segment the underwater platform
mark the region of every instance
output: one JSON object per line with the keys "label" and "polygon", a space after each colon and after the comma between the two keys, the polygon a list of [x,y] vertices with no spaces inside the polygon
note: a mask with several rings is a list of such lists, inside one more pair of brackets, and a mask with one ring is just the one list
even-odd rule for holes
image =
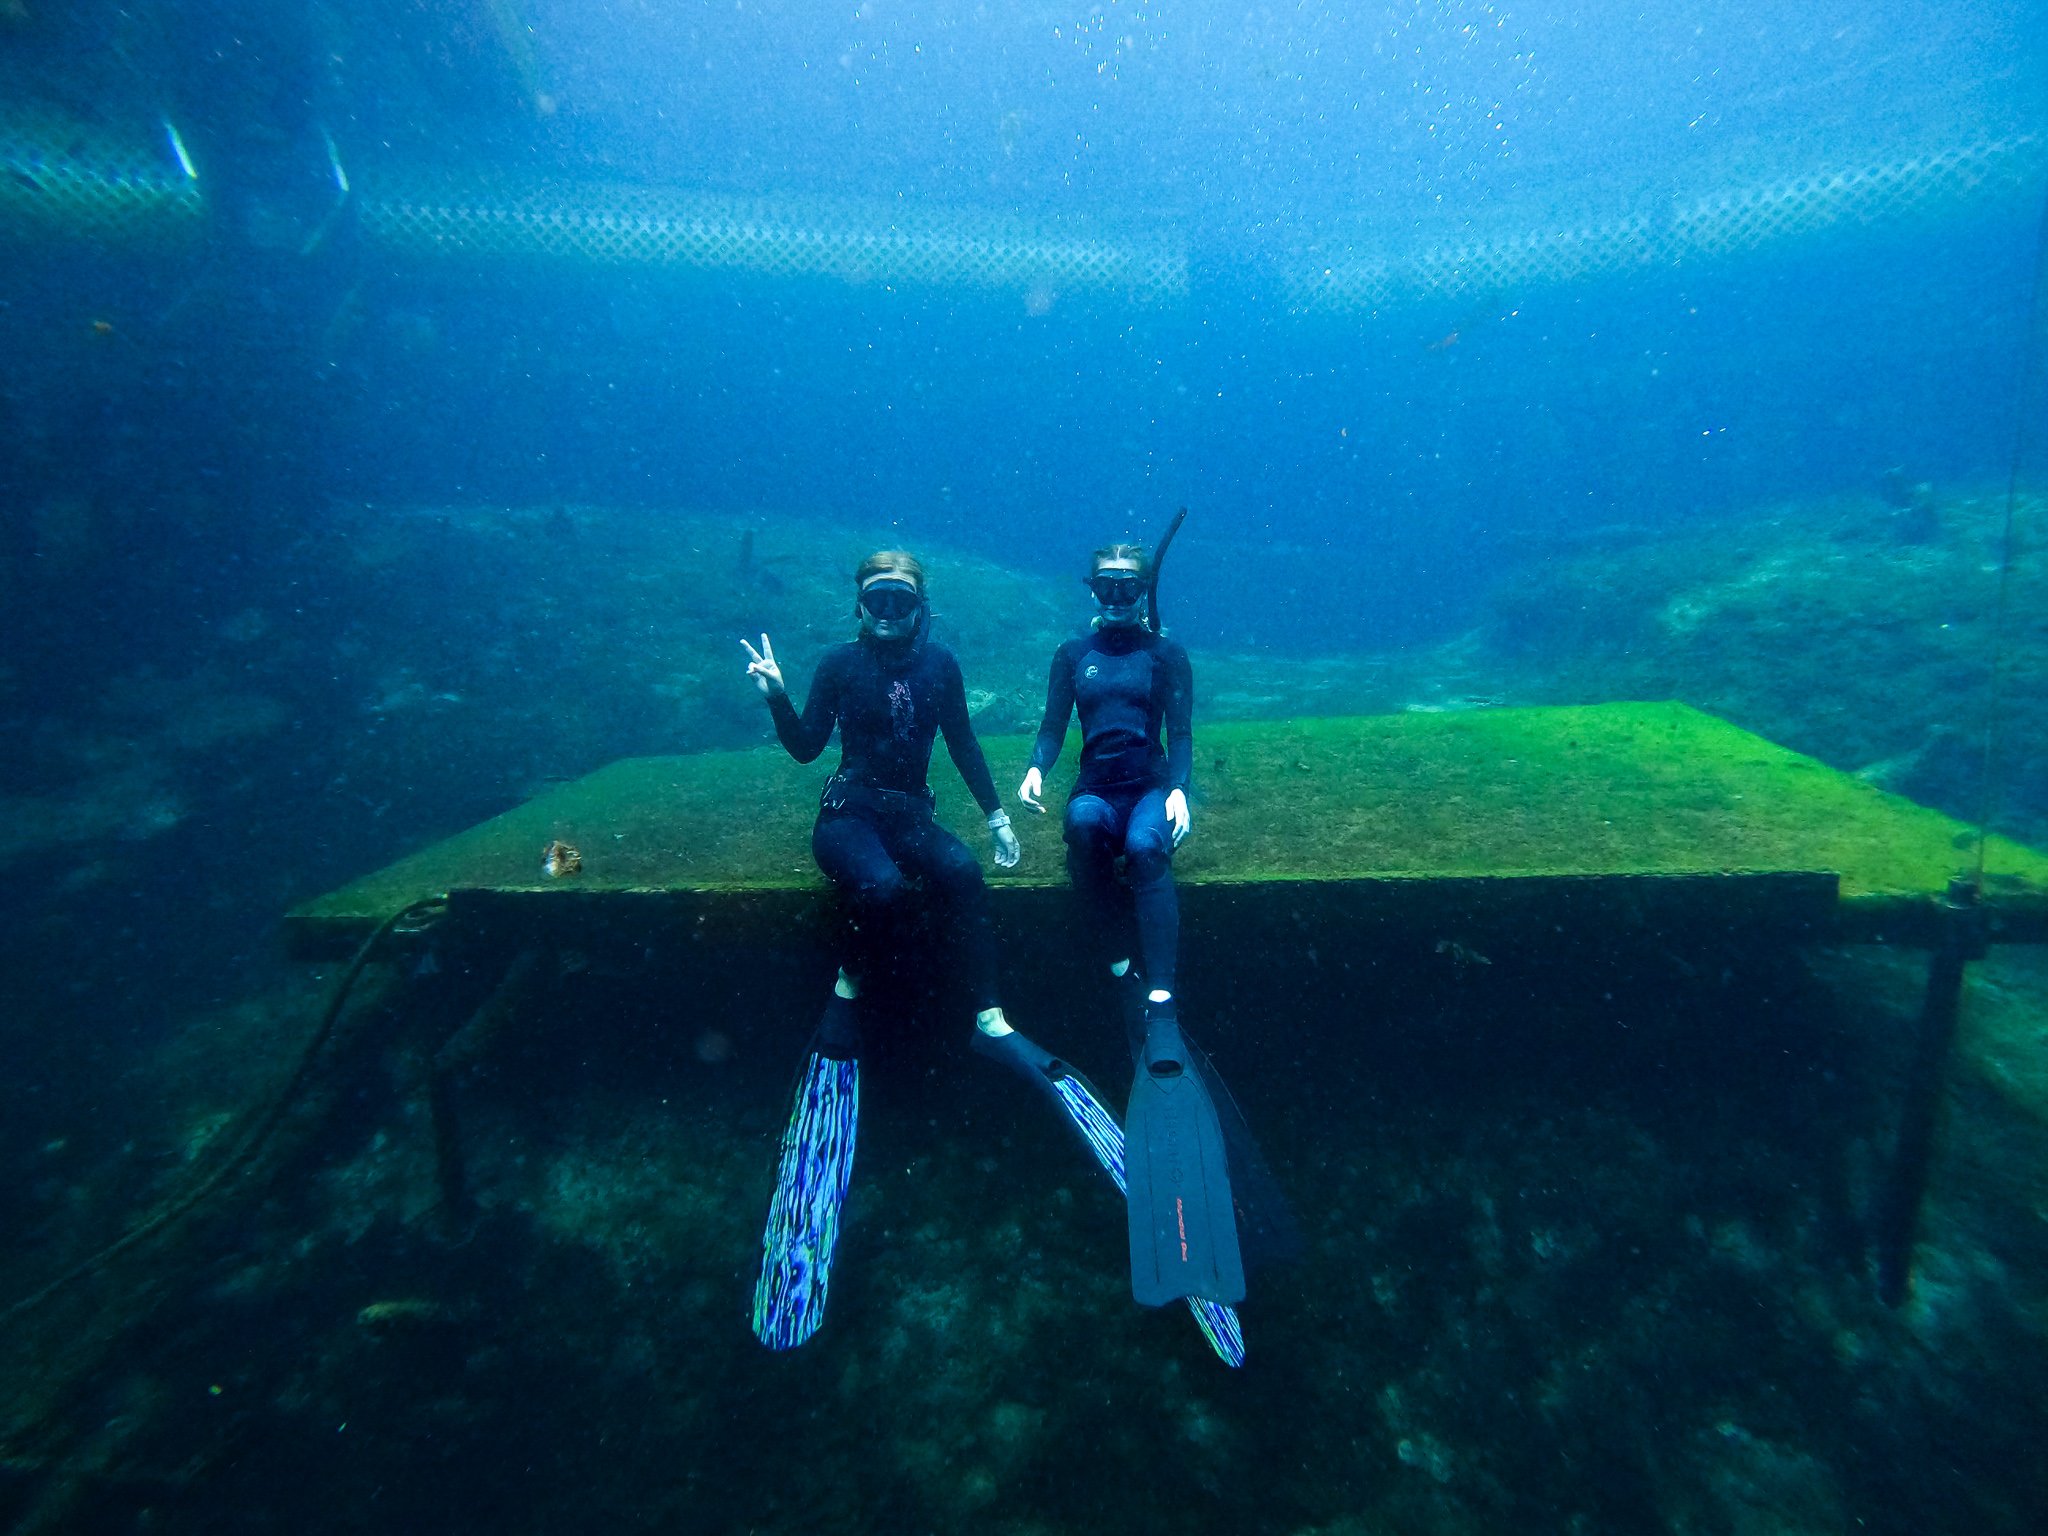
{"label": "underwater platform", "polygon": [[[1465,945],[1611,926],[1682,936],[1710,931],[1795,942],[1854,942],[1936,947],[1949,885],[1976,868],[1976,830],[1681,703],[1656,702],[1206,724],[1196,732],[1194,834],[1175,857],[1188,947],[1422,935]],[[715,943],[791,923],[822,933],[827,891],[810,858],[809,831],[833,755],[803,767],[772,745],[755,750],[626,759],[554,790],[301,907],[286,918],[291,947],[307,959],[346,954],[397,910],[445,894],[450,917],[491,930],[580,943],[667,933]],[[1026,855],[1017,871],[988,870],[998,927],[1072,920],[1056,809],[1078,745],[1072,732],[1043,819],[1012,808]],[[1985,942],[2048,942],[2048,855],[1991,836],[1978,903]],[[940,817],[980,852],[988,841],[979,813],[943,758],[933,768]],[[1004,794],[1023,776],[1030,737],[983,739]],[[577,872],[550,876],[543,855],[557,841],[578,851]]]}

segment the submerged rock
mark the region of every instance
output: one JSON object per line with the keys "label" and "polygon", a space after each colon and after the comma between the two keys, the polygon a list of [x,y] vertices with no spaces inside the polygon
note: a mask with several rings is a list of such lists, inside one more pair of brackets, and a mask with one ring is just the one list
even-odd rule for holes
{"label": "submerged rock", "polygon": [[458,1310],[446,1304],[427,1298],[397,1298],[372,1303],[363,1307],[357,1314],[356,1320],[359,1327],[374,1339],[387,1340],[401,1337],[448,1333],[459,1327],[463,1319]]}

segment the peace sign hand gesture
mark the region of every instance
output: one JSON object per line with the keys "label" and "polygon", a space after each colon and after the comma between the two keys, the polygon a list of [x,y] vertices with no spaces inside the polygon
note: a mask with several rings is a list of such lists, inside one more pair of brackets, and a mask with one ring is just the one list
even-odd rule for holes
{"label": "peace sign hand gesture", "polygon": [[740,642],[751,658],[746,673],[754,679],[763,697],[770,699],[786,695],[786,686],[772,649],[768,636],[763,633],[759,651],[743,638]]}

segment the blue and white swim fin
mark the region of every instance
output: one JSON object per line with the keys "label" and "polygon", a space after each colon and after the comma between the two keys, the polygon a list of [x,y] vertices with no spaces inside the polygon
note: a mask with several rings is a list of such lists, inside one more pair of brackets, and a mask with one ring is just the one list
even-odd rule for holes
{"label": "blue and white swim fin", "polygon": [[764,1234],[762,1267],[754,1294],[752,1324],[756,1337],[770,1349],[792,1349],[810,1339],[822,1324],[841,1210],[849,1184],[854,1159],[859,1099],[858,1061],[837,1059],[814,1052],[809,1056],[782,1140],[777,1185]]}

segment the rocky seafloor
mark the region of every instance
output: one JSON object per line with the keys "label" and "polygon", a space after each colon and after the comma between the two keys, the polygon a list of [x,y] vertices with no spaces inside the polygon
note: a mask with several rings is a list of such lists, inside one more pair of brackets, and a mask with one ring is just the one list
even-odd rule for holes
{"label": "rocky seafloor", "polygon": [[[2048,1514],[2036,1385],[2048,1360],[2047,968],[2036,951],[2003,951],[1975,969],[1912,1301],[1893,1311],[1876,1299],[1869,1255],[1922,965],[1910,954],[1726,952],[1709,940],[1569,951],[1359,948],[1345,955],[1191,956],[1187,995],[1307,1232],[1303,1258],[1255,1275],[1246,1371],[1220,1368],[1185,1317],[1129,1303],[1118,1202],[1046,1110],[914,1014],[869,1063],[858,1175],[825,1333],[787,1357],[755,1345],[745,1315],[788,1083],[807,1024],[817,956],[772,934],[708,990],[657,954],[625,969],[553,952],[459,1083],[472,1210],[451,1222],[440,1198],[404,977],[376,976],[253,1177],[0,1332],[0,1519],[21,1530],[453,1529],[1475,1531],[2034,1531]],[[310,601],[235,607],[177,664],[125,670],[58,711],[10,697],[30,759],[8,785],[6,867],[35,888],[14,928],[40,985],[13,1029],[31,1065],[7,1131],[5,1297],[27,1292],[215,1161],[295,1058],[334,975],[270,958],[263,924],[290,902],[615,755],[754,744],[763,728],[732,634],[769,627],[792,659],[843,633],[843,570],[872,534],[552,508],[339,513],[308,556]],[[1375,656],[1196,655],[1206,718],[1676,695],[1960,815],[1976,811],[1999,520],[1996,498],[1949,497],[1931,531],[1862,502],[1773,508],[1711,532],[1559,550],[1503,585],[1473,632],[1433,649]],[[936,600],[989,731],[1035,721],[1046,655],[1067,621],[1036,579],[938,551]],[[1999,806],[2010,831],[2043,842],[2040,711],[2048,694],[2037,563],[2008,588]],[[1124,1068],[1092,1001],[1016,965],[1016,1017],[1120,1093]],[[111,902],[131,931],[112,958],[92,943]]]}

